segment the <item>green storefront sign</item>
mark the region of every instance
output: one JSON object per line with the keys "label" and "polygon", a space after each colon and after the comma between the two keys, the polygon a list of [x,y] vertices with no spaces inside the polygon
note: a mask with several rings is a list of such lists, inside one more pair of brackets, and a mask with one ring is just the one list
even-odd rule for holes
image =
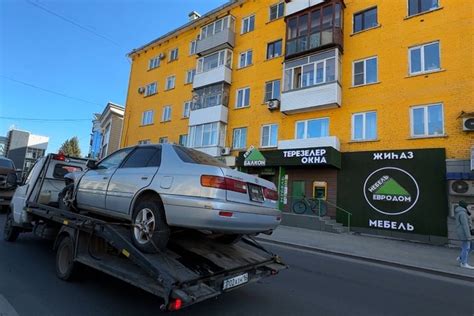
{"label": "green storefront sign", "polygon": [[424,235],[447,236],[447,200],[445,182],[446,169],[444,149],[420,149],[418,150],[406,150],[371,152],[343,153],[342,158],[342,167],[338,176],[338,205],[352,213],[351,225],[356,227],[413,233]]}

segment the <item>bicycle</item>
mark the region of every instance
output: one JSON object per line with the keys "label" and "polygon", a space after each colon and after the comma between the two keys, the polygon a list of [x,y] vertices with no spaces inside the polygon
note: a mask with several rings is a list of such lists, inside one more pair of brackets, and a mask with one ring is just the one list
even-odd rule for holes
{"label": "bicycle", "polygon": [[326,205],[322,199],[308,198],[307,199],[304,195],[301,200],[294,202],[292,208],[294,213],[297,214],[302,214],[307,213],[308,209],[316,215],[321,216],[321,217],[326,215],[327,213],[327,209]]}

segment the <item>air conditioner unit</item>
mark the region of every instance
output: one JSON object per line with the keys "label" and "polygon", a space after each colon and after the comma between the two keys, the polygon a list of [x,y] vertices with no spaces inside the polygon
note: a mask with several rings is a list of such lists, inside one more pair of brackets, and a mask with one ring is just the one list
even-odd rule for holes
{"label": "air conditioner unit", "polygon": [[450,195],[463,196],[474,196],[474,180],[450,180],[449,183],[449,193]]}
{"label": "air conditioner unit", "polygon": [[221,148],[221,155],[223,156],[230,155],[230,153],[231,149],[228,147],[225,147]]}
{"label": "air conditioner unit", "polygon": [[278,109],[280,106],[280,100],[276,99],[271,99],[266,102],[268,109],[271,110]]}
{"label": "air conditioner unit", "polygon": [[463,118],[463,131],[474,131],[474,118]]}
{"label": "air conditioner unit", "polygon": [[138,89],[138,93],[141,94],[145,93],[145,87],[139,87]]}
{"label": "air conditioner unit", "polygon": [[160,58],[158,59],[164,59],[165,58],[165,54],[164,53],[160,53],[158,57]]}

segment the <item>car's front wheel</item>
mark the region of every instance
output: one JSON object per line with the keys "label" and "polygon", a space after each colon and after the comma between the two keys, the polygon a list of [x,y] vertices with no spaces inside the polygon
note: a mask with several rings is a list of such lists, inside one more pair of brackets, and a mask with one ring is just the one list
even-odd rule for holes
{"label": "car's front wheel", "polygon": [[14,226],[13,214],[11,213],[14,211],[9,211],[5,222],[3,234],[3,238],[5,241],[12,242],[16,241],[21,231],[22,230],[18,227]]}
{"label": "car's front wheel", "polygon": [[140,200],[135,204],[132,220],[133,225],[132,228],[132,240],[136,247],[142,251],[148,253],[155,253],[164,250],[167,246],[170,234],[170,229],[166,222],[164,210],[162,203],[156,198],[148,197]]}
{"label": "car's front wheel", "polygon": [[68,184],[58,195],[58,204],[59,208],[63,210],[70,211],[74,210],[73,205],[73,200],[74,184]]}

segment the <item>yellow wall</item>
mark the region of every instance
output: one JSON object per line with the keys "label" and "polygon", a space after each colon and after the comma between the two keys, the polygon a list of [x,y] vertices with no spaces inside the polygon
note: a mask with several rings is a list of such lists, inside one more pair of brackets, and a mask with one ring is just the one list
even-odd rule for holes
{"label": "yellow wall", "polygon": [[[265,82],[282,78],[283,57],[266,60],[266,43],[285,37],[284,18],[268,23],[268,7],[278,2],[273,0],[248,0],[241,6],[236,6],[229,11],[236,19],[236,40],[234,50],[232,81],[229,104],[229,121],[226,137],[226,146],[231,146],[233,128],[248,126],[247,146],[259,146],[261,124],[277,123],[279,127],[279,140],[294,139],[295,121],[311,118],[330,117],[330,135],[339,136],[342,151],[445,147],[449,158],[468,158],[470,145],[474,145],[474,133],[461,132],[461,120],[457,118],[461,111],[474,111],[473,36],[473,3],[441,0],[442,9],[407,19],[406,1],[346,0],[344,15],[344,52],[342,56],[342,108],[287,115],[278,111],[270,112],[263,103]],[[196,67],[196,55],[189,57],[189,42],[196,37],[204,23],[173,38],[149,48],[133,58],[123,131],[122,146],[133,145],[145,138],[157,143],[159,137],[167,136],[171,142],[178,142],[179,134],[187,134],[188,120],[182,118],[183,103],[191,98],[192,85],[183,85],[186,70]],[[443,102],[446,137],[418,139],[410,139],[409,107],[437,102]],[[408,47],[429,42],[440,40],[441,60],[441,71],[427,75],[408,77]],[[351,114],[370,110],[377,110],[378,140],[369,142],[351,142]],[[352,61],[374,55],[378,55],[378,84],[352,88]],[[380,27],[351,36],[353,13],[377,5]],[[173,47],[179,47],[179,60],[167,64],[168,55],[159,68],[147,72],[149,59],[164,51],[167,55]],[[235,109],[236,89],[251,86],[251,107],[242,109]],[[241,19],[252,14],[256,14],[256,30],[240,36]],[[243,69],[237,69],[239,53],[253,48],[253,65]],[[158,94],[148,97],[138,94],[137,88],[156,80],[158,81]],[[140,127],[142,111],[155,109],[154,125]],[[161,123],[162,106],[173,105],[171,122]],[[176,89],[164,92],[166,76],[176,74]],[[219,16],[227,15],[223,11]]]}

